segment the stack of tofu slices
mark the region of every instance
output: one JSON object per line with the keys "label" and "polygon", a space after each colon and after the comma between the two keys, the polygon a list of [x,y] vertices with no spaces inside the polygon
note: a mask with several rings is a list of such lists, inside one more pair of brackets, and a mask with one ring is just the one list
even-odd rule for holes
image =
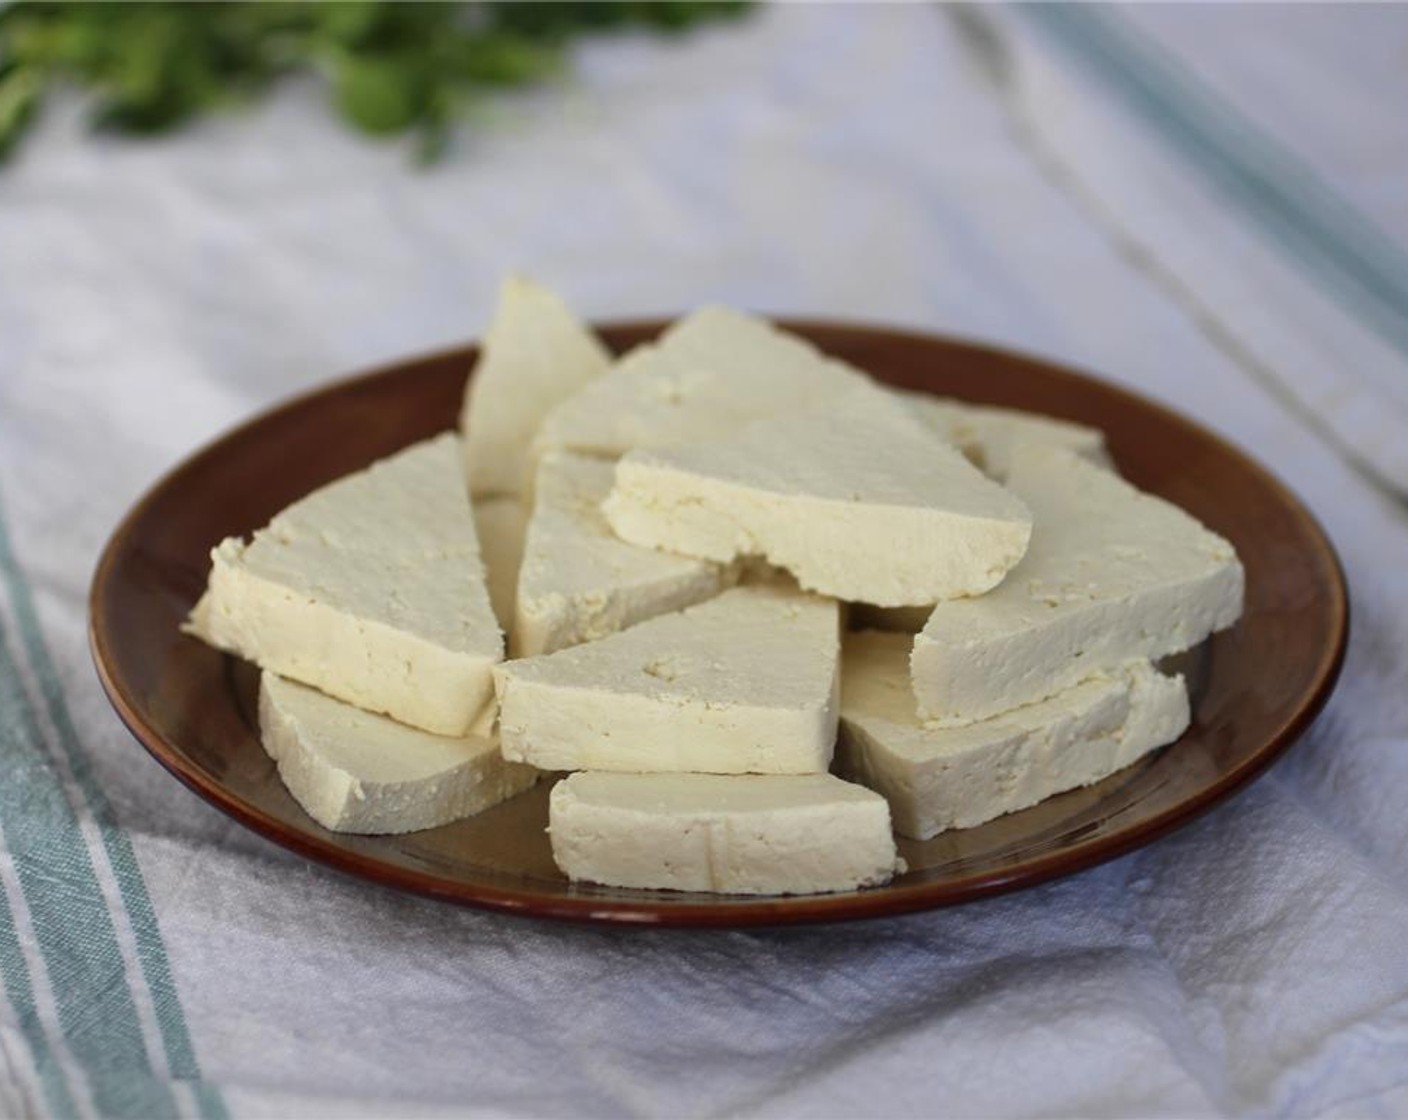
{"label": "stack of tofu slices", "polygon": [[466,394],[461,435],[447,432],[307,495],[246,542],[222,541],[189,631],[262,667],[262,738],[292,796],[326,829],[390,834],[439,826],[526,791],[542,772],[568,772],[551,790],[548,824],[555,861],[569,878],[626,887],[740,893],[844,891],[887,881],[900,867],[893,832],[918,839],[974,825],[1104,777],[1180,736],[1190,720],[1185,681],[1159,672],[1152,660],[1189,648],[1239,617],[1244,574],[1232,547],[1179,509],[1120,480],[1096,430],[1027,414],[894,391],[762,320],[721,308],[700,309],[617,361],[553,293],[524,280],[508,281]]}

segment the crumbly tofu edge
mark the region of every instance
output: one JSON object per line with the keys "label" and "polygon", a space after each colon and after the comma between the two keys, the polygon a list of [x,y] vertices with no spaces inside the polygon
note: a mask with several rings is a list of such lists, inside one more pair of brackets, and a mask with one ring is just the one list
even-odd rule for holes
{"label": "crumbly tofu edge", "polygon": [[1147,662],[1136,662],[1105,677],[1078,685],[1052,699],[954,731],[902,726],[863,711],[843,709],[837,772],[884,795],[889,803],[898,833],[922,841],[949,830],[969,828],[1032,806],[1058,794],[1098,782],[1180,737],[1191,719],[1184,678],[1160,674]]}
{"label": "crumbly tofu edge", "polygon": [[687,772],[733,774],[797,774],[826,772],[832,760],[838,716],[839,674],[825,703],[793,707],[721,704],[704,700],[686,704],[642,695],[536,681],[522,676],[515,661],[495,667],[501,748],[506,758],[545,769],[632,772]]}
{"label": "crumbly tofu edge", "polygon": [[252,661],[284,677],[307,684],[348,703],[434,733],[453,736],[465,733],[493,693],[492,667],[497,657],[447,650],[416,635],[334,609],[250,572],[239,563],[245,544],[229,538],[214,549],[208,589],[188,622],[187,630],[217,648]]}
{"label": "crumbly tofu edge", "polygon": [[[550,798],[550,835],[555,863],[571,879],[621,887],[757,895],[842,892],[885,883],[904,865],[897,859],[888,809],[882,797],[831,800],[822,792],[814,804],[773,811],[738,812],[697,810],[683,818],[653,811],[648,802],[627,811],[578,792],[583,779],[631,779],[634,775],[575,775],[557,783]],[[722,781],[751,783],[760,779],[739,776]]]}
{"label": "crumbly tofu edge", "polygon": [[[726,563],[757,556],[790,572],[804,589],[846,600],[890,607],[930,605],[940,598],[979,595],[997,585],[1020,560],[1030,539],[1031,523],[936,512],[918,516],[900,507],[842,502],[801,495],[782,497],[729,481],[701,477],[646,456],[627,455],[617,466],[617,483],[603,507],[615,532],[632,543]],[[868,564],[857,568],[853,547],[838,547],[838,542],[894,541]],[[967,543],[961,552],[946,547],[947,538],[958,530]],[[972,555],[983,555],[985,563],[972,564]]]}
{"label": "crumbly tofu edge", "polygon": [[[533,787],[540,775],[534,768],[505,761],[492,739],[479,729],[462,738],[464,757],[462,763],[426,778],[399,782],[370,780],[336,764],[316,747],[316,737],[306,734],[295,691],[304,688],[265,671],[261,676],[259,707],[260,742],[276,765],[281,780],[295,800],[318,824],[331,831],[358,834],[400,834],[433,828],[474,815]],[[424,733],[398,727],[389,730],[411,738]]]}

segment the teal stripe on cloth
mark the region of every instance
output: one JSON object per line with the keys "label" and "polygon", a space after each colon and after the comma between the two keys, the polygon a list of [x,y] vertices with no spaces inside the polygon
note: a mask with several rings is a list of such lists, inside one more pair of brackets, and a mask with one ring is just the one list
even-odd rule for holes
{"label": "teal stripe on cloth", "polygon": [[228,1113],[216,1088],[203,1080],[152,904],[128,835],[117,825],[107,800],[92,773],[64,698],[59,678],[45,644],[30,590],[11,546],[3,517],[0,513],[0,576],[5,582],[29,662],[38,681],[49,718],[60,737],[68,765],[96,821],[134,937],[139,961],[151,999],[171,1077],[191,1085],[205,1120],[226,1120]]}
{"label": "teal stripe on cloth", "polygon": [[95,1108],[102,1116],[149,1118],[177,1114],[170,1088],[154,1079],[112,921],[75,815],[44,747],[40,723],[21,682],[18,666],[11,655],[5,627],[0,623],[0,760],[6,779],[0,786],[0,824],[49,978],[61,1028],[70,1052],[87,1073]]}
{"label": "teal stripe on cloth", "polygon": [[29,1046],[38,1074],[48,1113],[57,1117],[75,1116],[77,1110],[63,1071],[50,1049],[45,1029],[39,1019],[27,962],[23,953],[6,892],[0,889],[0,977],[8,1003],[17,1016],[19,1028]]}
{"label": "teal stripe on cloth", "polygon": [[1197,82],[1158,49],[1117,24],[1117,16],[1085,4],[1022,4],[1021,11],[1090,69],[1260,225],[1279,250],[1294,258],[1327,294],[1389,344],[1408,356],[1408,254],[1319,178],[1313,170]]}

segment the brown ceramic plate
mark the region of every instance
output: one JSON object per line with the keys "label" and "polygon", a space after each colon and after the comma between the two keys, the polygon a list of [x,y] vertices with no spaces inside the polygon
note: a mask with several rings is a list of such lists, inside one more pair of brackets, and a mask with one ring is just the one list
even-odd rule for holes
{"label": "brown ceramic plate", "polygon": [[[114,534],[98,565],[91,596],[91,643],[101,681],[121,718],[151,754],[191,789],[254,831],[306,857],[367,880],[449,901],[533,916],[681,926],[739,926],[853,919],[933,908],[1030,885],[1110,859],[1164,835],[1246,784],[1302,733],[1326,701],[1341,666],[1348,625],[1345,583],[1333,548],[1306,509],[1266,471],[1202,428],[1133,394],[1048,363],[976,345],[891,330],[808,322],[785,324],[835,354],[896,385],[1025,408],[1104,428],[1120,469],[1132,482],[1179,504],[1234,543],[1247,568],[1247,610],[1235,629],[1215,637],[1190,660],[1195,718],[1179,742],[1105,781],[973,829],[900,845],[910,870],[887,886],[834,895],[779,898],[691,895],[568,884],[552,863],[546,834],[546,786],[461,823],[401,837],[357,837],[323,831],[288,796],[256,737],[254,670],[177,632],[202,589],[211,546],[225,536],[248,534],[307,491],[454,424],[473,348],[422,358],[331,385],[247,422],[175,469],[136,505]],[[620,350],[657,333],[661,323],[606,327],[608,343]]]}

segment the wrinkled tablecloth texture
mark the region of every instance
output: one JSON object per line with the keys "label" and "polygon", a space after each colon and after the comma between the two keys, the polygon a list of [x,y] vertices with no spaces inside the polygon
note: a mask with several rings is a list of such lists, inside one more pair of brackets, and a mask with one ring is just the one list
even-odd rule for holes
{"label": "wrinkled tablecloth texture", "polygon": [[[1405,1115],[1408,1107],[1408,209],[1408,13],[1386,7],[939,8],[930,6],[779,6],[675,42],[644,37],[591,43],[559,86],[486,105],[442,166],[416,171],[401,147],[364,142],[331,124],[313,85],[290,83],[265,105],[150,144],[87,135],[77,103],[59,102],[0,183],[0,1115],[152,1116],[621,1115]],[[1340,689],[1310,734],[1252,788],[1166,840],[1077,877],[974,905],[899,919],[790,931],[673,933],[565,927],[455,909],[383,891],[320,869],[247,833],[176,783],[139,749],[103,700],[85,647],[85,592],[98,551],[123,511],[165,469],[218,432],[272,402],[358,367],[467,340],[484,326],[501,273],[534,273],[598,318],[668,313],[716,300],[770,312],[879,320],[998,341],[1089,367],[1197,417],[1266,462],[1308,502],[1340,548],[1353,589],[1355,629]]]}

